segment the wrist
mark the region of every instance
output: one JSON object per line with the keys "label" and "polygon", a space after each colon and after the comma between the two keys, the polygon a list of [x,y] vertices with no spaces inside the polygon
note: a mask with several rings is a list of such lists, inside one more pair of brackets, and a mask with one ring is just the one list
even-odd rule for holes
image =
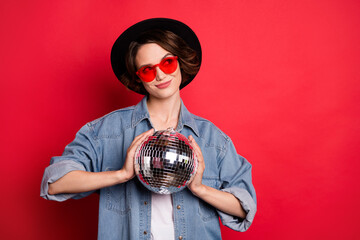
{"label": "wrist", "polygon": [[191,192],[196,196],[200,198],[203,198],[204,194],[205,196],[207,191],[207,186],[202,184],[199,185],[195,187],[190,188]]}
{"label": "wrist", "polygon": [[117,178],[119,183],[123,183],[128,181],[132,179],[134,177],[134,173],[130,173],[124,169],[121,169],[117,171]]}

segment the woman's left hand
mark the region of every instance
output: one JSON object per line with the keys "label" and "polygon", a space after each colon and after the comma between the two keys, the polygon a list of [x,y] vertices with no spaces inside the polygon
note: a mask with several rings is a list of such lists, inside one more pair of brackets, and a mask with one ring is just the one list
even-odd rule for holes
{"label": "woman's left hand", "polygon": [[205,168],[205,164],[203,156],[200,148],[193,137],[190,134],[189,138],[188,138],[195,152],[195,154],[198,160],[198,167],[195,175],[192,181],[188,186],[188,187],[194,195],[216,208],[223,212],[227,213],[231,215],[240,217],[241,218],[245,218],[247,214],[242,207],[239,200],[235,196],[230,193],[219,190],[202,184],[203,175]]}
{"label": "woman's left hand", "polygon": [[202,190],[203,191],[204,190],[204,186],[202,183],[203,171],[204,173],[205,168],[205,164],[202,153],[200,148],[193,137],[190,135],[188,139],[189,139],[190,143],[194,150],[198,161],[198,165],[196,173],[193,179],[189,185],[188,186],[188,187],[194,195],[199,196]]}

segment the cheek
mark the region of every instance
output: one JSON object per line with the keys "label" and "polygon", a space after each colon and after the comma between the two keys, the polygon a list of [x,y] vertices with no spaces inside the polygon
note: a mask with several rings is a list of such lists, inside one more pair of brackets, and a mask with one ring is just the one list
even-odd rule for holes
{"label": "cheek", "polygon": [[141,81],[141,83],[147,91],[150,89],[150,85],[148,83],[144,82]]}
{"label": "cheek", "polygon": [[181,69],[180,70],[179,66],[175,72],[175,73],[174,77],[181,83],[182,82],[182,78]]}

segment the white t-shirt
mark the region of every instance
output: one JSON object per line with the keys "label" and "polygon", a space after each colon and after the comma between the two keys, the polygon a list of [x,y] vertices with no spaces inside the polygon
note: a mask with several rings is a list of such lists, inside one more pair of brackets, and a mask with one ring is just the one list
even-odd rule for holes
{"label": "white t-shirt", "polygon": [[151,236],[153,240],[174,240],[175,233],[174,232],[173,204],[171,194],[160,194],[152,193],[151,210]]}

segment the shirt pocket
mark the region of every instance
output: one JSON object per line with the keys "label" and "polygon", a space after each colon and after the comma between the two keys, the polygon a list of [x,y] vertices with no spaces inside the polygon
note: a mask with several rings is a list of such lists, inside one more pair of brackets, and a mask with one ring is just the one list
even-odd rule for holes
{"label": "shirt pocket", "polygon": [[[108,186],[105,190],[106,198],[106,209],[114,212],[120,215],[125,215],[129,213],[131,209],[131,192],[129,188],[127,183],[121,183],[123,184],[119,184],[109,187]],[[107,168],[106,171],[111,171],[116,170],[111,168]]]}
{"label": "shirt pocket", "polygon": [[[199,198],[199,207],[198,211],[201,218],[204,222],[210,221],[211,220],[215,218],[218,218],[218,214],[215,208],[209,204]],[[221,182],[217,179],[209,178],[204,178],[203,176],[202,182],[203,184],[216,189],[219,189],[220,183]]]}

